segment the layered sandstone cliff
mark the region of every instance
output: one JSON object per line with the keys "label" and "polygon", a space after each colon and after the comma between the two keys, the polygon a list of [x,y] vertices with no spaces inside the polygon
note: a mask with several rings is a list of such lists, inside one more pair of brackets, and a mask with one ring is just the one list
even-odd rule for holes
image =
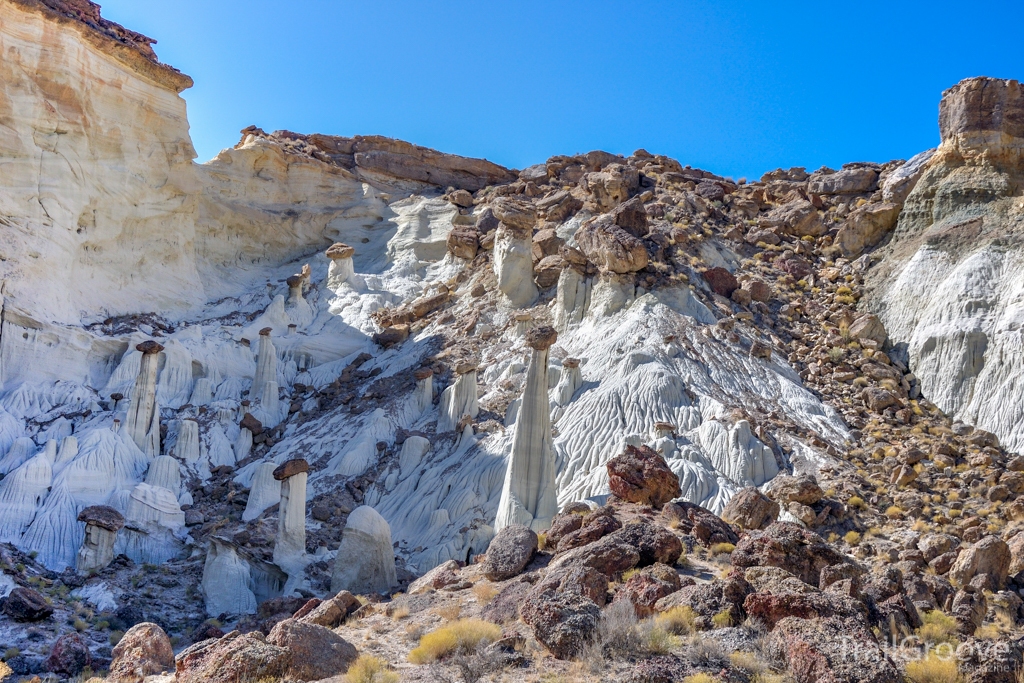
{"label": "layered sandstone cliff", "polygon": [[939,122],[942,141],[907,200],[890,244],[877,255],[880,263],[871,270],[869,280],[873,291],[866,305],[879,313],[894,343],[905,344],[911,367],[921,381],[923,392],[950,415],[996,433],[1009,449],[1024,449],[1024,379],[1024,140],[1024,91],[1018,81],[976,77],[962,82],[943,93]]}

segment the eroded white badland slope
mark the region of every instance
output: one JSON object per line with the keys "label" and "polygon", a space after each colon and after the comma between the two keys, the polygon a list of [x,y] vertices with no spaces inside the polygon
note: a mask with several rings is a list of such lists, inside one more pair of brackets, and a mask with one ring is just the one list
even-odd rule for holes
{"label": "eroded white badland slope", "polygon": [[[794,245],[774,262],[790,286],[825,262],[809,245],[827,229],[806,197],[808,182],[819,182],[831,225],[861,205],[895,215],[900,209],[871,195],[886,177],[917,177],[914,165],[874,165],[744,186],[641,152],[627,158],[601,153],[551,159],[518,175],[488,162],[447,155],[385,138],[336,138],[246,129],[239,144],[206,164],[195,164],[181,92],[189,79],[155,62],[143,36],[132,41],[70,19],[65,2],[0,1],[0,142],[3,321],[0,343],[0,542],[12,543],[57,572],[111,552],[98,530],[82,554],[90,506],[110,506],[125,519],[112,551],[139,563],[170,563],[202,580],[202,602],[192,601],[180,619],[253,611],[260,602],[287,592],[318,596],[367,571],[338,571],[338,561],[387,563],[396,554],[402,579],[485,550],[500,520],[545,524],[555,508],[609,494],[605,463],[630,443],[658,450],[679,477],[684,498],[719,513],[738,488],[764,485],[782,470],[826,464],[852,436],[839,413],[806,388],[802,379],[821,375],[788,352],[816,333],[810,322],[842,314],[787,304],[756,276],[729,280],[770,239]],[[867,264],[845,260],[820,266],[824,277],[853,279]],[[924,351],[912,352],[925,390],[942,383]],[[894,340],[918,333],[890,306]],[[971,415],[1014,438],[1014,429],[999,416]],[[911,385],[892,367],[892,391],[904,399]],[[112,601],[128,598],[116,586],[103,584]],[[361,548],[356,557],[335,557],[345,547]],[[349,513],[361,520],[344,539]],[[775,315],[793,325],[775,331]],[[854,190],[840,187],[853,172]]]}

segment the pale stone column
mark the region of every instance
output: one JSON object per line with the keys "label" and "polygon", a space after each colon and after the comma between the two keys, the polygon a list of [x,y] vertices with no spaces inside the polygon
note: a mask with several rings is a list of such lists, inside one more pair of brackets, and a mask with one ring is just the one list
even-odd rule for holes
{"label": "pale stone column", "polygon": [[372,508],[364,505],[357,508],[349,515],[336,558],[332,579],[331,592],[335,593],[345,590],[355,593],[386,593],[397,584],[395,561],[390,528],[386,520]]}
{"label": "pale stone column", "polygon": [[328,271],[327,286],[330,290],[335,290],[354,276],[354,267],[352,259],[355,249],[348,245],[339,242],[329,247],[325,254],[331,261]]}
{"label": "pale stone column", "polygon": [[159,454],[160,447],[159,436],[159,409],[156,398],[156,389],[159,366],[159,355],[164,347],[158,343],[150,340],[139,344],[135,347],[142,353],[139,374],[132,390],[125,424],[128,434],[140,449],[150,458]]}
{"label": "pale stone column", "polygon": [[280,482],[281,494],[278,517],[278,528],[273,555],[275,564],[289,575],[291,584],[304,568],[303,558],[305,554],[306,534],[305,521],[306,489],[309,465],[305,459],[294,459],[285,462],[274,470],[273,477]]}
{"label": "pale stone column", "polygon": [[419,368],[413,372],[416,383],[416,388],[414,394],[416,405],[421,413],[432,406],[433,398],[433,370],[429,368]]}
{"label": "pale stone column", "polygon": [[516,307],[527,307],[535,301],[539,293],[534,281],[532,253],[532,231],[500,223],[497,230],[493,250],[493,264],[499,290],[503,293],[510,304]]}
{"label": "pale stone column", "polygon": [[438,433],[455,430],[461,419],[467,415],[474,419],[479,413],[476,364],[468,361],[462,361],[455,366],[456,381],[442,393],[439,406]]}
{"label": "pale stone column", "polygon": [[79,513],[77,520],[86,524],[85,537],[77,555],[76,567],[79,572],[86,573],[103,569],[114,559],[114,546],[118,531],[125,525],[125,518],[115,509],[108,506],[92,506],[86,508]]}
{"label": "pale stone column", "polygon": [[518,417],[502,493],[499,503],[495,527],[496,531],[513,524],[523,524],[537,531],[546,529],[557,512],[555,458],[552,444],[550,410],[548,394],[548,361],[549,349],[556,342],[557,334],[553,328],[544,325],[527,333],[526,341],[533,351]]}
{"label": "pale stone column", "polygon": [[257,365],[255,375],[250,389],[249,400],[261,399],[266,383],[277,379],[277,361],[276,350],[270,336],[273,328],[267,327],[260,330],[257,357]]}

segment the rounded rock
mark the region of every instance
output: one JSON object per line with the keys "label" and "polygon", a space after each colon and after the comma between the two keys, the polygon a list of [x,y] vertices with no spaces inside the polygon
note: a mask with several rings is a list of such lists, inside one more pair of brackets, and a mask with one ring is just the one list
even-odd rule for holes
{"label": "rounded rock", "polygon": [[535,350],[545,350],[550,348],[557,340],[557,333],[555,329],[549,326],[541,326],[530,330],[526,334],[526,344]]}
{"label": "rounded rock", "polygon": [[289,460],[280,465],[274,470],[273,475],[276,480],[282,481],[298,474],[308,472],[310,467],[305,459],[299,458]]}

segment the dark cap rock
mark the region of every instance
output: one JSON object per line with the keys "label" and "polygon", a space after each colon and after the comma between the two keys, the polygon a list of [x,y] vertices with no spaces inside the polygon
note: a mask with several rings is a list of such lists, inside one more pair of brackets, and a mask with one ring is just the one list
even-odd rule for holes
{"label": "dark cap rock", "polygon": [[325,254],[329,259],[336,260],[353,257],[355,251],[354,247],[338,242],[328,248]]}
{"label": "dark cap rock", "polygon": [[563,360],[563,367],[572,369],[573,368],[578,368],[580,364],[580,359],[570,357]]}
{"label": "dark cap rock", "polygon": [[255,436],[263,432],[263,424],[251,414],[251,413],[246,412],[239,424],[240,427],[247,429]]}
{"label": "dark cap rock", "polygon": [[148,340],[137,345],[136,349],[146,355],[155,354],[164,350],[163,346],[157,342],[152,340]]}
{"label": "dark cap rock", "polygon": [[298,474],[308,472],[309,468],[308,462],[304,459],[292,459],[285,462],[276,468],[273,473],[274,478],[279,481],[282,481]]}
{"label": "dark cap rock", "polygon": [[270,335],[272,331],[272,327],[264,327],[266,328],[262,328],[259,332],[259,335],[264,336],[268,336]]}
{"label": "dark cap rock", "polygon": [[77,517],[78,521],[103,528],[116,533],[124,526],[125,520],[122,514],[112,507],[103,505],[89,506],[80,512]]}
{"label": "dark cap rock", "polygon": [[417,368],[413,373],[414,378],[418,381],[426,379],[430,377],[434,374],[432,368]]}
{"label": "dark cap rock", "polygon": [[549,326],[542,326],[529,330],[525,336],[527,344],[532,348],[536,350],[545,350],[551,347],[557,339],[557,333],[555,329]]}
{"label": "dark cap rock", "polygon": [[286,281],[287,285],[291,288],[300,286],[303,280],[303,276],[299,275],[293,275],[288,277]]}

